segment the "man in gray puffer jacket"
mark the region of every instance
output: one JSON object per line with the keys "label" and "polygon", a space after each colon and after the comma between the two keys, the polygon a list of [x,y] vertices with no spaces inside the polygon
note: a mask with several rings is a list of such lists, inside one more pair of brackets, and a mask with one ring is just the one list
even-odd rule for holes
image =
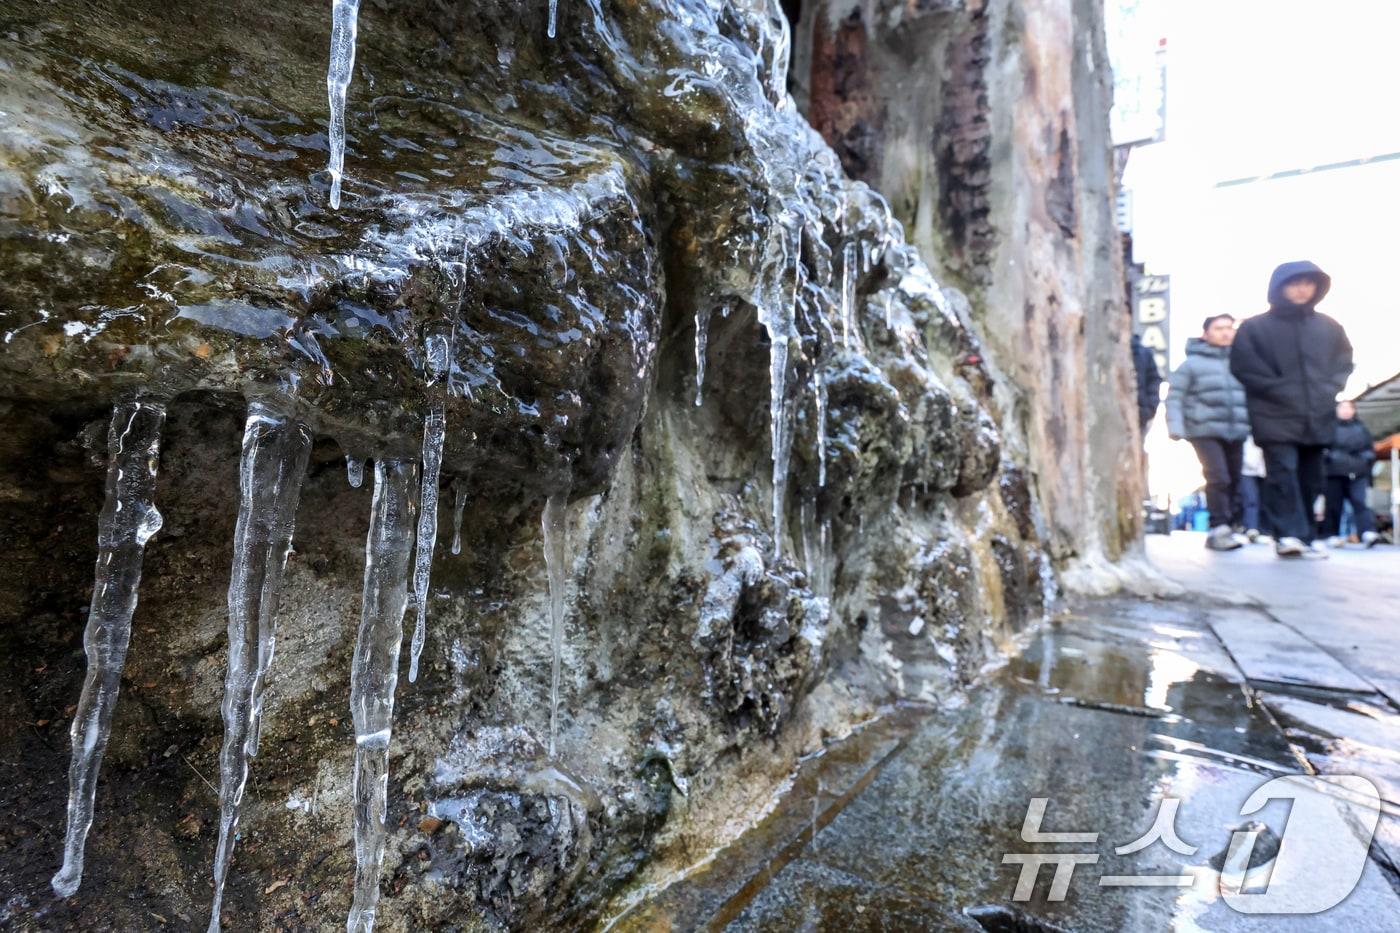
{"label": "man in gray puffer jacket", "polygon": [[1231,528],[1240,520],[1240,480],[1244,443],[1250,432],[1245,389],[1230,371],[1230,346],[1234,339],[1235,319],[1226,313],[1205,319],[1202,337],[1188,340],[1185,361],[1171,374],[1167,406],[1168,430],[1172,439],[1190,440],[1202,465],[1206,481],[1206,495],[1212,529],[1206,545],[1214,550],[1231,550],[1241,546]]}

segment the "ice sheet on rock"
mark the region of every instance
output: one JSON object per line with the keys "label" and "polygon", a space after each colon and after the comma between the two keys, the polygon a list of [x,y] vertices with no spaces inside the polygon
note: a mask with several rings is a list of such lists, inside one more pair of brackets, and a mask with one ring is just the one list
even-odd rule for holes
{"label": "ice sheet on rock", "polygon": [[564,590],[567,554],[566,494],[554,494],[547,499],[542,515],[542,527],[549,597],[551,662],[551,689],[550,696],[548,752],[551,757],[555,756],[564,633]]}
{"label": "ice sheet on rock", "polygon": [[84,636],[87,670],[70,731],[72,747],[63,864],[50,883],[59,897],[70,897],[79,887],[83,872],[85,841],[93,820],[97,779],[110,732],[135,611],[146,543],[160,528],[163,520],[154,503],[160,437],[166,416],[163,404],[137,401],[116,404],[109,426],[106,496],[98,525],[98,550],[90,608]]}
{"label": "ice sheet on rock", "polygon": [[333,209],[339,209],[345,146],[345,110],[347,90],[352,77],[356,51],[357,27],[359,0],[332,0],[332,28],[327,81],[330,115],[328,134],[330,151],[328,168],[331,176],[329,203]]}
{"label": "ice sheet on rock", "polygon": [[416,465],[408,461],[376,460],[374,472],[374,495],[366,551],[361,619],[352,663],[350,702],[356,739],[352,785],[352,814],[356,867],[352,907],[346,923],[349,933],[368,933],[373,929],[379,892],[379,876],[386,843],[388,752],[393,720],[394,697],[403,633],[403,617],[407,607],[409,566],[414,534]]}
{"label": "ice sheet on rock", "polygon": [[239,815],[251,758],[257,753],[266,680],[275,650],[276,621],[282,578],[291,548],[296,512],[312,442],[310,429],[261,401],[252,401],[249,407],[242,444],[239,474],[239,505],[228,594],[228,655],[222,711],[225,731],[220,756],[220,825],[214,865],[214,893],[208,930],[218,933],[222,898],[236,840]]}

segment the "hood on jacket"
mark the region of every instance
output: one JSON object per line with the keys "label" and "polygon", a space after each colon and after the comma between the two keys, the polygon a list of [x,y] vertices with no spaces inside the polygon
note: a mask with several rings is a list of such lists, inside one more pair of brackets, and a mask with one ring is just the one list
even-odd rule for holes
{"label": "hood on jacket", "polygon": [[1291,279],[1303,276],[1311,277],[1317,285],[1317,293],[1307,307],[1314,306],[1321,302],[1330,290],[1331,279],[1319,266],[1309,261],[1295,261],[1279,265],[1271,275],[1268,292],[1268,300],[1270,308],[1283,308],[1294,307],[1282,296],[1282,286]]}
{"label": "hood on jacket", "polygon": [[1216,346],[1209,343],[1204,339],[1199,337],[1193,337],[1187,339],[1185,351],[1188,356],[1194,355],[1207,356],[1221,358],[1228,357],[1230,350],[1230,346]]}

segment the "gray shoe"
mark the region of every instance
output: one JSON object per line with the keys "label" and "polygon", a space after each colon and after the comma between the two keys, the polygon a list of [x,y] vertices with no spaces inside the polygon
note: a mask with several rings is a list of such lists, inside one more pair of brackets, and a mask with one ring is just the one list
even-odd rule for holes
{"label": "gray shoe", "polygon": [[1366,531],[1361,537],[1361,543],[1368,549],[1373,547],[1380,542],[1380,535],[1374,531]]}
{"label": "gray shoe", "polygon": [[1276,555],[1283,558],[1302,558],[1309,549],[1301,540],[1295,537],[1282,537],[1277,540],[1275,547]]}
{"label": "gray shoe", "polygon": [[1226,551],[1237,549],[1242,546],[1236,538],[1230,526],[1222,524],[1215,527],[1211,530],[1206,540],[1206,547],[1213,550]]}

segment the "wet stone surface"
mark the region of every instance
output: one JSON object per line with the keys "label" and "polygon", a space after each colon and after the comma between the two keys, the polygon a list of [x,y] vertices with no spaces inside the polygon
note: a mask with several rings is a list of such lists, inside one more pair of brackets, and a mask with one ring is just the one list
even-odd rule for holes
{"label": "wet stone surface", "polygon": [[[904,709],[807,764],[780,810],[696,875],[636,905],[619,919],[620,929],[654,929],[657,924],[737,930],[846,929],[1270,930],[1369,925],[1400,908],[1388,847],[1396,817],[1385,815],[1360,882],[1349,898],[1320,917],[1253,917],[1233,911],[1219,898],[1219,870],[1232,833],[1247,822],[1240,807],[1254,790],[1273,776],[1304,771],[1304,752],[1321,772],[1370,775],[1388,798],[1389,756],[1362,744],[1385,741],[1396,720],[1395,710],[1352,702],[1318,707],[1319,699],[1255,693],[1212,632],[1212,619],[1231,610],[1207,604],[1106,602],[1081,605],[1036,636],[1026,649],[974,690],[965,708],[939,714]],[[1015,901],[1019,865],[1001,863],[1004,854],[1071,852],[1097,855],[1097,863],[1078,866],[1063,900],[1050,899],[1048,866],[1031,899]],[[1151,828],[1164,799],[1180,798],[1174,828],[1194,854],[1174,853],[1160,841],[1137,852],[1117,853]],[[1020,837],[1031,797],[1048,797],[1041,832],[1098,832],[1096,841],[1074,844],[1028,843]],[[1103,876],[1189,875],[1187,887],[1143,888],[1100,885]],[[1289,803],[1276,800],[1250,816],[1277,837],[1287,828]]]}

